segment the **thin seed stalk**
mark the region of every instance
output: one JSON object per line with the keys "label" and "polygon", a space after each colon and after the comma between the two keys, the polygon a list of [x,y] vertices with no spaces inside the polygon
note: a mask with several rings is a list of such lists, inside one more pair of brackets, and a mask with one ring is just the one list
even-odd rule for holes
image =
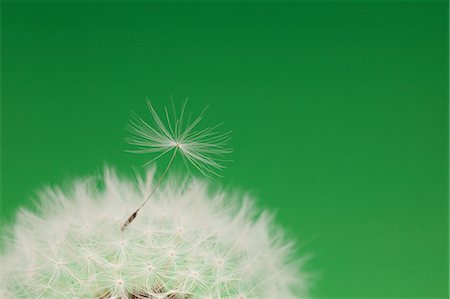
{"label": "thin seed stalk", "polygon": [[161,183],[172,163],[177,153],[178,149],[178,145],[177,145],[172,155],[170,160],[167,165],[164,172],[158,180],[155,186],[155,187],[143,202],[128,218],[126,222],[121,226],[121,230],[122,232],[134,221],[137,216],[137,215],[141,208],[143,208],[155,192],[159,187]]}

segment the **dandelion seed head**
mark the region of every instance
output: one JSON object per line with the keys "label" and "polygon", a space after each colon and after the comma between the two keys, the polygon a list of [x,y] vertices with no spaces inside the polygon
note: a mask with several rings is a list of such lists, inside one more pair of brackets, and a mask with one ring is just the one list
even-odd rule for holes
{"label": "dandelion seed head", "polygon": [[149,171],[146,178],[131,180],[118,177],[114,171],[106,168],[101,183],[105,188],[98,189],[98,177],[76,181],[68,190],[49,188],[38,196],[39,207],[36,212],[22,210],[5,239],[0,257],[2,262],[0,293],[0,298],[44,298],[48,299],[73,298],[107,298],[130,299],[135,298],[192,299],[208,298],[213,299],[279,299],[307,298],[308,277],[302,270],[302,259],[295,258],[295,245],[285,238],[283,232],[266,212],[257,212],[250,199],[244,196],[238,199],[223,192],[209,193],[206,183],[194,179],[178,188],[176,182],[169,180],[142,211],[133,225],[123,232],[119,228],[130,206],[138,203],[154,186],[153,172]]}

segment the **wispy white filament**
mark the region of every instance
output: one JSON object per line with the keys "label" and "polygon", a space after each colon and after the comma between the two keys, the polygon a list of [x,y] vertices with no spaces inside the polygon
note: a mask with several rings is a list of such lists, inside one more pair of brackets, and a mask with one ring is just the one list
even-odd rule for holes
{"label": "wispy white filament", "polygon": [[138,147],[137,149],[129,151],[136,153],[158,153],[156,157],[145,164],[147,165],[158,159],[171,151],[172,155],[162,175],[159,179],[154,188],[135,211],[129,215],[127,219],[121,227],[123,232],[134,220],[141,209],[150,199],[159,186],[171,165],[177,153],[180,152],[182,157],[188,161],[206,177],[213,175],[220,175],[216,172],[224,167],[219,162],[223,160],[223,156],[231,151],[226,144],[229,139],[229,133],[219,133],[215,131],[217,126],[208,128],[201,130],[195,130],[196,126],[202,119],[204,110],[193,122],[187,121],[186,126],[184,123],[184,117],[187,99],[182,108],[181,113],[178,119],[174,110],[173,126],[167,109],[165,106],[166,125],[160,117],[149,100],[147,104],[153,119],[153,123],[149,124],[135,114],[127,128],[133,136],[125,138],[127,142]]}
{"label": "wispy white filament", "polygon": [[182,157],[205,176],[210,177],[213,175],[220,176],[219,171],[223,169],[224,155],[232,151],[226,144],[230,138],[229,132],[225,133],[220,133],[216,131],[218,125],[199,130],[198,131],[197,126],[203,118],[203,112],[196,118],[192,121],[186,120],[185,112],[187,101],[183,105],[179,118],[174,114],[172,121],[167,109],[165,107],[165,123],[155,110],[150,101],[147,101],[148,107],[152,117],[152,122],[148,123],[134,113],[127,129],[132,135],[125,140],[137,148],[129,152],[144,154],[157,154],[154,158],[147,162],[146,165],[150,164],[156,160],[169,153],[178,150]]}

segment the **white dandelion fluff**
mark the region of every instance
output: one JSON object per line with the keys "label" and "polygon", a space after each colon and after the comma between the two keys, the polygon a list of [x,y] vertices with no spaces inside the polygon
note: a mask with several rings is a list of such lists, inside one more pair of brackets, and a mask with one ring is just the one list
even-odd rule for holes
{"label": "white dandelion fluff", "polygon": [[158,188],[162,180],[166,174],[178,152],[181,154],[182,158],[186,160],[205,176],[209,177],[212,175],[220,176],[218,172],[224,168],[222,164],[224,155],[230,153],[231,149],[227,147],[227,142],[230,138],[229,132],[224,133],[220,133],[215,130],[220,124],[213,127],[209,127],[198,131],[196,127],[203,117],[203,112],[191,122],[190,120],[185,121],[185,110],[187,101],[186,99],[178,119],[175,112],[172,121],[166,106],[165,108],[166,124],[161,118],[152,105],[150,101],[146,101],[153,120],[151,125],[135,114],[127,128],[132,135],[124,140],[138,148],[129,152],[144,154],[158,154],[144,165],[148,165],[165,155],[172,152],[171,157],[163,173],[153,189],[142,203],[126,220],[121,229],[124,230],[136,217],[138,212],[149,200],[153,194]]}
{"label": "white dandelion fluff", "polygon": [[301,260],[295,258],[293,243],[286,240],[281,229],[274,224],[271,216],[268,212],[257,213],[249,197],[235,198],[224,192],[209,193],[206,183],[196,180],[182,182],[167,180],[131,226],[124,233],[118,228],[127,214],[127,208],[130,204],[136,204],[154,188],[153,171],[149,171],[146,178],[138,178],[132,181],[118,177],[114,171],[106,169],[102,180],[93,177],[76,181],[70,189],[48,188],[38,196],[39,207],[36,212],[21,209],[17,219],[3,245],[0,294],[2,298],[59,298],[117,298],[124,299],[141,298],[164,299],[242,299],[306,298],[307,278],[301,271]]}
{"label": "white dandelion fluff", "polygon": [[175,112],[171,120],[167,107],[164,108],[166,121],[165,123],[158,114],[150,101],[146,101],[153,120],[150,124],[135,114],[133,114],[133,118],[127,128],[132,135],[126,138],[127,142],[138,148],[129,151],[134,153],[147,154],[151,153],[158,155],[145,164],[150,164],[161,157],[172,152],[172,158],[178,153],[207,178],[213,175],[220,176],[219,171],[223,169],[224,155],[230,153],[231,149],[226,145],[230,138],[230,132],[220,133],[216,131],[218,125],[200,130],[197,130],[197,126],[203,118],[203,114],[205,110],[196,118],[193,121],[185,120],[185,112],[187,101],[185,101],[178,119]]}

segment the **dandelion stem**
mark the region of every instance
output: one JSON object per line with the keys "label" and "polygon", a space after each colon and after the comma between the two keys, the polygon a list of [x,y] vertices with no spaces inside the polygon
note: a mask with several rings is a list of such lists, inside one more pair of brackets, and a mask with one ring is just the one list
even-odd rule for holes
{"label": "dandelion stem", "polygon": [[141,208],[145,206],[145,205],[149,200],[155,192],[157,190],[171,165],[177,153],[178,149],[178,144],[175,148],[170,160],[167,165],[165,170],[161,176],[158,180],[155,186],[151,192],[143,202],[137,209],[137,210],[130,215],[126,222],[122,225],[121,230],[122,231],[124,231],[131,223],[136,217]]}

